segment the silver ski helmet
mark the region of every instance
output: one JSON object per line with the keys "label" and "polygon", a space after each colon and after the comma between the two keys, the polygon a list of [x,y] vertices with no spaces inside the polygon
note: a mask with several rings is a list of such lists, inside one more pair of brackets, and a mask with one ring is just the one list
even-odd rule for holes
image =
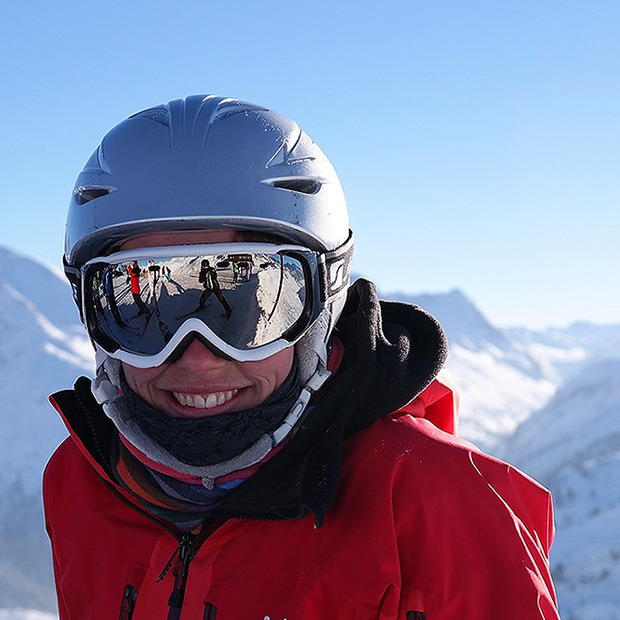
{"label": "silver ski helmet", "polygon": [[196,95],[142,111],[121,122],[106,135],[79,175],[71,199],[67,221],[64,259],[66,270],[80,306],[80,269],[89,259],[111,253],[128,239],[155,232],[231,229],[255,231],[274,235],[321,253],[340,253],[342,257],[325,279],[328,303],[321,319],[320,348],[316,337],[310,339],[319,357],[324,358],[323,348],[344,303],[352,246],[345,200],[337,175],[323,152],[291,119],[263,107],[213,95]]}
{"label": "silver ski helmet", "polygon": [[349,235],[348,213],[341,185],[330,162],[320,149],[294,121],[276,112],[231,98],[195,95],[136,113],[108,132],[77,178],[68,213],[65,243],[65,260],[69,265],[77,266],[109,249],[111,245],[136,235],[156,231],[238,228],[272,233],[315,250],[333,250],[346,242]]}

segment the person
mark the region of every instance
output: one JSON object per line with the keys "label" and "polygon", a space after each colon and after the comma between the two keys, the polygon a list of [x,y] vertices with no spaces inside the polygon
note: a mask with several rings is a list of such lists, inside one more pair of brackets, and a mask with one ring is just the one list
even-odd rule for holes
{"label": "person", "polygon": [[141,285],[140,280],[142,276],[142,271],[139,266],[138,261],[134,260],[131,264],[127,266],[128,277],[130,281],[130,288],[132,297],[139,310],[139,314],[149,314],[148,308],[141,297]]}
{"label": "person", "polygon": [[155,262],[151,259],[149,259],[148,264],[148,276],[150,299],[155,303],[157,303],[156,292],[157,285],[161,268],[160,266],[155,264]]}
{"label": "person", "polygon": [[172,282],[172,276],[170,268],[168,266],[164,266],[163,270],[164,272],[164,274],[168,282]]}
{"label": "person", "polygon": [[214,294],[224,309],[226,318],[229,318],[232,311],[222,292],[218,279],[216,269],[210,263],[208,259],[202,259],[198,279],[204,289],[200,297],[198,309],[203,309],[212,293]]}
{"label": "person", "polygon": [[[558,619],[548,559],[553,533],[551,495],[535,481],[456,436],[457,396],[443,368],[447,352],[446,338],[438,322],[418,306],[380,300],[374,284],[362,278],[350,283],[353,242],[344,195],[336,173],[323,152],[290,118],[269,109],[230,98],[200,95],[149,108],[126,119],[107,134],[78,177],[69,208],[64,257],[65,270],[96,353],[95,381],[79,377],[73,389],[60,391],[51,397],[71,433],[51,457],[43,477],[46,524],[52,545],[60,619],[362,620]],[[147,259],[173,268],[185,290],[160,304],[160,317],[171,337],[162,338],[153,330],[142,333],[138,316],[121,328],[96,313],[91,285],[108,265]],[[241,253],[253,259],[253,276],[229,291],[235,310],[227,321],[187,313],[202,292],[194,272],[204,259],[215,265]]]}
{"label": "person", "polygon": [[[114,278],[116,267],[115,265],[111,265],[102,270],[101,285],[105,298],[115,321],[119,324],[123,323],[122,319],[118,310],[118,306],[116,300],[116,293],[114,285]],[[103,313],[103,309],[101,309],[101,313]]]}

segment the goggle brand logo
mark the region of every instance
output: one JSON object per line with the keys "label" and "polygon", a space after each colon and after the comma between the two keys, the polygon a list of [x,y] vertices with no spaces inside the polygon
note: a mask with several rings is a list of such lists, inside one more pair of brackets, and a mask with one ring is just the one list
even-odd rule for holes
{"label": "goggle brand logo", "polygon": [[331,268],[330,277],[330,285],[333,290],[339,290],[346,282],[347,277],[346,274],[346,265],[343,259],[338,262],[333,264]]}

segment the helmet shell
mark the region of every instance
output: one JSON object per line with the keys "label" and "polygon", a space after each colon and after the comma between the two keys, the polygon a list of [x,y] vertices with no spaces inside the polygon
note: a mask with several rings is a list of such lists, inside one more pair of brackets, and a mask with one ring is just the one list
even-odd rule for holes
{"label": "helmet shell", "polygon": [[111,130],[87,162],[77,179],[69,207],[65,240],[65,262],[77,268],[91,258],[109,252],[126,239],[157,231],[234,228],[275,234],[318,251],[333,250],[345,242],[349,235],[348,213],[343,192],[334,168],[319,147],[288,117],[256,105],[212,95],[195,95],[134,114]]}

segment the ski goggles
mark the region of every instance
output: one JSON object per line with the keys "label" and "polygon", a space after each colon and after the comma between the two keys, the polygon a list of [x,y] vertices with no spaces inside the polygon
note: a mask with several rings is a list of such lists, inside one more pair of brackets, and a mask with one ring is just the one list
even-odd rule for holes
{"label": "ski goggles", "polygon": [[344,251],[321,254],[300,246],[263,243],[232,243],[158,247],[124,251],[88,261],[80,270],[82,311],[85,324],[92,340],[109,355],[139,368],[158,366],[183,351],[196,336],[220,356],[239,361],[256,361],[268,357],[297,342],[315,321],[328,301],[348,285],[348,254],[353,250],[351,239]]}

